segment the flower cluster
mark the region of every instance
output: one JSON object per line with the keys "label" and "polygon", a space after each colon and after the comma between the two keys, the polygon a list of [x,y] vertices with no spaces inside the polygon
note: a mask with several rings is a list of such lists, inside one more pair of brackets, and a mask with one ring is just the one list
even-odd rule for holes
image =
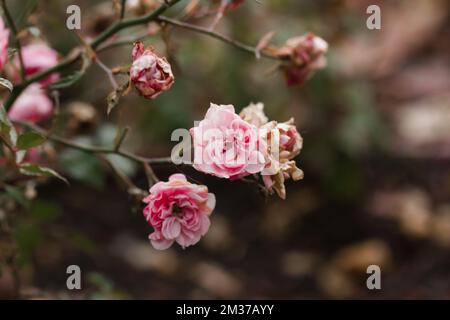
{"label": "flower cluster", "polygon": [[130,79],[139,94],[149,99],[153,99],[160,95],[164,91],[168,90],[174,82],[174,77],[171,68],[171,66],[164,57],[162,58],[158,56],[153,48],[149,48],[145,49],[142,42],[136,42],[133,49],[132,54],[133,63],[130,69]]}
{"label": "flower cluster", "polygon": [[[295,126],[293,118],[285,122],[281,123],[270,121],[264,113],[264,105],[260,103],[252,103],[241,111],[239,116],[232,105],[217,105],[212,103],[203,120],[190,130],[194,148],[194,160],[193,167],[202,172],[222,178],[233,180],[250,175],[260,174],[266,189],[270,194],[276,193],[284,200],[286,196],[284,182],[288,179],[299,180],[303,178],[303,172],[297,168],[294,158],[299,154],[302,148],[302,139]],[[144,210],[144,215],[155,231],[149,236],[153,247],[160,250],[166,249],[176,242],[184,248],[197,243],[208,230],[210,225],[209,216],[215,206],[215,196],[209,192],[207,187],[189,183],[184,175],[176,174],[170,177],[168,182],[158,182],[150,190],[150,195],[143,200],[147,204]]]}
{"label": "flower cluster", "polygon": [[218,105],[212,104],[206,114],[205,118],[190,130],[193,139],[194,153],[194,160],[193,167],[199,171],[219,177],[234,180],[253,174],[261,174],[265,187],[270,194],[276,191],[281,198],[285,199],[286,195],[284,184],[285,180],[291,178],[295,181],[303,179],[303,172],[297,168],[294,159],[300,152],[302,147],[302,139],[295,126],[293,118],[286,122],[281,123],[270,121],[264,113],[264,107],[262,103],[252,103],[237,115],[232,105]]}

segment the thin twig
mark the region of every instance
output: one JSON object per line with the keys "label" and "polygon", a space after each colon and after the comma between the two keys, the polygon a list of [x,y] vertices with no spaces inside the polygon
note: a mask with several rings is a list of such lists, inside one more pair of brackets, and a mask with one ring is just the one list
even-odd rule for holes
{"label": "thin twig", "polygon": [[[257,55],[258,51],[255,47],[242,43],[231,38],[213,31],[208,28],[203,27],[196,25],[180,21],[163,16],[159,16],[156,20],[171,25],[204,34],[222,41],[231,45],[237,48],[252,54]],[[268,52],[261,51],[259,54],[263,57],[276,60],[280,59],[279,57],[266,53]]]}
{"label": "thin twig", "polygon": [[112,73],[111,69],[101,62],[101,60],[97,57],[95,60],[99,67],[106,73],[111,84],[114,90],[116,90],[120,87],[119,86],[116,80],[115,80],[113,72]]}
{"label": "thin twig", "polygon": [[120,20],[123,20],[125,15],[126,1],[127,0],[121,0],[120,16]]}
{"label": "thin twig", "polygon": [[1,4],[8,24],[13,34],[15,43],[17,47],[20,66],[20,73],[22,81],[24,81],[26,77],[25,68],[22,52],[22,49],[20,41],[18,37],[18,31],[7,6],[5,0],[1,0]]}
{"label": "thin twig", "polygon": [[34,124],[28,122],[18,121],[14,121],[16,124],[27,127],[36,132],[44,136],[49,140],[53,141],[65,146],[85,152],[89,153],[100,154],[116,154],[129,159],[140,163],[157,164],[167,164],[172,163],[171,157],[164,157],[148,158],[137,155],[131,152],[119,149],[117,151],[115,147],[100,147],[88,145],[81,144],[77,143],[65,138],[52,134],[48,134],[48,132],[40,127]]}

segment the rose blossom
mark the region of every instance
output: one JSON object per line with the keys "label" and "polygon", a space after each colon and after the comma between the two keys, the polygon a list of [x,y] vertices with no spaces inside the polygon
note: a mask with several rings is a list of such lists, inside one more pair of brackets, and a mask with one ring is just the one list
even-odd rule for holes
{"label": "rose blossom", "polygon": [[[44,71],[50,68],[55,66],[58,62],[58,53],[47,45],[43,43],[34,43],[23,47],[21,51],[24,66],[25,70],[25,74],[28,76]],[[54,73],[39,81],[42,86],[46,86],[58,80],[60,76],[56,73]],[[17,55],[14,61],[15,67],[18,71],[20,67],[20,61]],[[14,77],[18,78],[17,73]]]}
{"label": "rose blossom", "polygon": [[265,160],[264,161],[265,147],[264,142],[260,140],[257,127],[241,119],[236,113],[232,105],[218,105],[211,103],[210,107],[207,112],[204,119],[195,127],[190,129],[191,134],[193,138],[194,152],[194,162],[193,167],[197,170],[222,178],[237,179],[247,175],[260,172],[264,168]]}
{"label": "rose blossom", "polygon": [[164,91],[168,90],[172,85],[174,81],[174,77],[170,65],[164,57],[162,58],[157,56],[153,48],[144,49],[144,46],[142,42],[136,42],[133,49],[132,54],[133,63],[130,69],[130,79],[139,93],[146,98],[153,99],[160,95]]}
{"label": "rose blossom", "polygon": [[301,84],[317,70],[324,68],[326,65],[326,58],[324,56],[328,49],[328,45],[325,40],[310,33],[305,35],[288,39],[284,46],[275,50],[276,55],[282,58],[289,58],[288,62],[282,65],[288,85],[292,85]]}
{"label": "rose blossom", "polygon": [[208,188],[203,185],[199,185],[188,182],[183,174],[175,174],[170,177],[168,182],[159,182],[152,186],[150,190],[150,195],[143,200],[147,205],[144,210],[144,216],[154,229],[154,232],[148,236],[154,248],[158,250],[163,250],[169,248],[175,241],[184,248],[196,244],[202,236],[206,234],[210,226],[209,216],[212,212],[215,206],[215,198],[214,194],[208,192]]}
{"label": "rose blossom", "polygon": [[4,69],[3,68],[6,62],[8,56],[8,52],[9,34],[9,30],[5,28],[5,26],[4,22],[0,17],[0,71]]}
{"label": "rose blossom", "polygon": [[48,98],[43,89],[41,89],[40,85],[35,83],[29,86],[17,99],[12,106],[8,113],[11,119],[17,121],[23,121],[38,122],[46,119],[50,117],[52,113],[53,109],[53,105],[52,101]]}

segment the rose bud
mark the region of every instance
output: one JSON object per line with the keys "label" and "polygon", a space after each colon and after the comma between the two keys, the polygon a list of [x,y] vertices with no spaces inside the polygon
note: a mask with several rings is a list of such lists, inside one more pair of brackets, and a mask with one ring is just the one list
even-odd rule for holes
{"label": "rose bud", "polygon": [[36,83],[29,86],[17,99],[12,106],[8,113],[11,120],[18,121],[23,121],[38,122],[44,120],[48,118],[52,115],[53,109],[53,103],[47,96],[44,91],[39,84]]}
{"label": "rose bud", "polygon": [[327,52],[328,46],[327,42],[321,38],[310,33],[305,35],[289,39],[282,48],[275,49],[274,53],[287,61],[283,63],[281,67],[284,71],[287,83],[289,86],[302,84],[316,71],[325,67],[326,63],[325,53]]}
{"label": "rose bud", "polygon": [[10,34],[9,30],[5,28],[5,26],[4,22],[0,17],[0,70],[2,70],[5,65],[6,61],[8,57],[8,52],[9,34]]}
{"label": "rose bud", "polygon": [[144,46],[142,42],[137,42],[134,46],[132,53],[133,62],[130,71],[130,79],[140,95],[150,99],[154,99],[164,91],[168,90],[172,85],[174,81],[174,77],[170,65],[164,57],[162,58],[157,56],[153,48],[144,49]]}
{"label": "rose bud", "polygon": [[[35,43],[23,47],[21,51],[26,76],[30,76],[48,69],[55,66],[58,62],[58,53],[44,43]],[[53,83],[59,79],[59,75],[56,73],[54,73],[39,81],[42,86],[46,86]],[[15,69],[18,70],[21,68],[19,58],[16,54],[14,61]],[[14,78],[19,79],[18,72],[19,71],[15,71]]]}
{"label": "rose bud", "polygon": [[208,192],[208,188],[203,185],[199,185],[190,183],[183,174],[175,174],[170,177],[168,182],[159,182],[152,186],[150,190],[150,194],[143,200],[147,205],[144,210],[144,215],[149,224],[154,228],[154,232],[148,236],[154,248],[158,250],[163,250],[169,248],[175,241],[184,248],[196,244],[207,232],[210,226],[210,222],[209,217],[215,206],[215,198],[214,194]]}

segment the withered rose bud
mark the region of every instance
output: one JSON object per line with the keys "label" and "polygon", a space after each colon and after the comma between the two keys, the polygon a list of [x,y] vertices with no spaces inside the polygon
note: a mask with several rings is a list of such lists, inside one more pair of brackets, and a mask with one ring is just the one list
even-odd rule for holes
{"label": "withered rose bud", "polygon": [[241,118],[249,123],[254,125],[259,128],[260,127],[268,122],[268,119],[264,112],[264,104],[260,102],[258,103],[250,103],[250,105],[244,108],[239,114]]}
{"label": "withered rose bud", "polygon": [[174,81],[174,77],[170,65],[164,57],[162,58],[157,56],[153,48],[149,48],[145,49],[142,42],[137,42],[134,46],[132,53],[133,62],[130,71],[130,79],[140,95],[150,99],[154,99],[164,91],[168,90],[172,85]]}
{"label": "withered rose bud", "polygon": [[328,49],[328,45],[326,41],[320,38],[311,33],[305,35],[289,39],[282,48],[275,49],[275,54],[282,58],[289,59],[282,66],[286,79],[288,85],[301,85],[316,71],[325,67],[327,62],[325,56]]}
{"label": "withered rose bud", "polygon": [[297,167],[295,161],[291,160],[291,161],[280,162],[279,165],[280,165],[279,170],[276,174],[272,175],[262,175],[262,177],[265,187],[271,195],[275,191],[281,199],[286,199],[286,191],[284,183],[287,179],[291,178],[292,180],[297,181],[303,179],[304,175],[303,171]]}
{"label": "withered rose bud", "polygon": [[265,168],[262,173],[262,178],[267,190],[271,195],[275,190],[282,200],[286,198],[286,192],[284,184],[285,180],[290,179],[297,181],[303,178],[303,171],[296,166],[294,159],[300,152],[302,148],[303,140],[295,127],[293,117],[284,123],[278,123],[274,121],[269,122],[260,128],[261,133],[267,141],[268,150]]}

